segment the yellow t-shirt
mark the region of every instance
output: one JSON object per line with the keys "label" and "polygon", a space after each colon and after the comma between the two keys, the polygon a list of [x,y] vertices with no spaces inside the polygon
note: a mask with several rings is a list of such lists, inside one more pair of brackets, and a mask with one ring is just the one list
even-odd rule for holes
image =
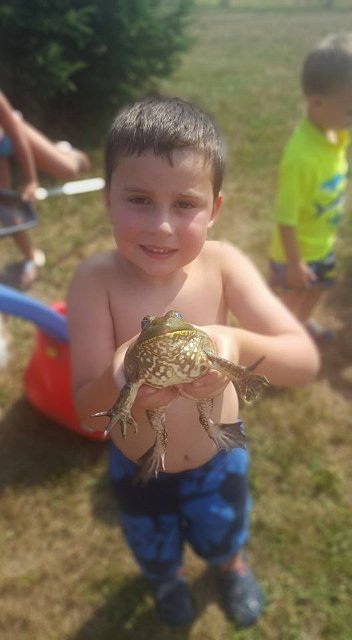
{"label": "yellow t-shirt", "polygon": [[317,128],[305,118],[294,131],[287,145],[280,165],[278,190],[275,207],[275,223],[270,246],[270,257],[275,261],[285,263],[286,257],[278,231],[278,225],[295,226],[300,255],[305,262],[319,260],[326,256],[333,248],[337,227],[342,215],[348,168],[346,156],[346,150],[349,140],[348,131],[336,132],[337,138],[336,143],[330,142],[318,128]]}

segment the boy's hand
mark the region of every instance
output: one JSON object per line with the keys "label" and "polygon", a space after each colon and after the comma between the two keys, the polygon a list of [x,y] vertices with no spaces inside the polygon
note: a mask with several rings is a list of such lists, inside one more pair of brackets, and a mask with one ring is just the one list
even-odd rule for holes
{"label": "boy's hand", "polygon": [[303,262],[296,264],[292,264],[288,263],[286,272],[286,276],[285,280],[287,288],[292,289],[298,289],[307,288],[311,286],[313,282],[317,279],[315,274],[309,267],[308,265]]}
{"label": "boy's hand", "polygon": [[167,407],[174,401],[179,394],[179,390],[176,386],[172,386],[164,388],[157,388],[146,385],[142,385],[139,390],[135,401],[141,409],[156,409],[160,407]]}
{"label": "boy's hand", "polygon": [[[212,369],[205,375],[191,383],[183,384],[178,387],[181,395],[191,398],[213,398],[222,394],[229,382],[229,378],[223,374],[216,370]],[[234,330],[230,327],[215,325],[209,325],[205,327],[199,327],[209,335],[214,342],[216,346],[217,353],[222,357],[232,361],[237,362],[238,358],[238,350],[234,338]]]}

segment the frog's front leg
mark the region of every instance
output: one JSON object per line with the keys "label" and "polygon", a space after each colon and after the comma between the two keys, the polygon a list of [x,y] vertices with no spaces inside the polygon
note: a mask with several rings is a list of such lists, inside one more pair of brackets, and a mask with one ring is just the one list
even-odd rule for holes
{"label": "frog's front leg", "polygon": [[138,390],[141,384],[140,382],[127,382],[123,387],[115,403],[109,410],[95,413],[91,417],[101,417],[106,416],[110,418],[110,421],[104,431],[104,437],[106,437],[115,426],[119,425],[120,427],[123,438],[126,438],[127,428],[128,423],[134,428],[134,432],[137,433],[137,424],[131,412]]}
{"label": "frog's front leg", "polygon": [[265,355],[249,366],[243,366],[232,362],[224,358],[222,358],[213,352],[205,351],[212,365],[212,367],[221,372],[231,380],[241,400],[247,402],[251,402],[256,399],[264,387],[270,384],[266,376],[255,374],[254,372],[257,367],[263,360]]}
{"label": "frog's front leg", "polygon": [[223,426],[219,423],[214,422],[210,417],[213,409],[213,399],[209,398],[203,398],[196,401],[199,414],[199,420],[210,438],[214,441],[218,450],[229,450],[233,448],[246,448],[245,439],[242,427],[236,424]]}
{"label": "frog's front leg", "polygon": [[158,473],[161,471],[165,471],[165,456],[168,436],[165,426],[165,412],[167,407],[161,407],[151,410],[146,410],[147,417],[156,435],[154,443],[140,458],[138,461],[139,470],[137,474],[137,481],[145,482],[153,476],[157,477]]}

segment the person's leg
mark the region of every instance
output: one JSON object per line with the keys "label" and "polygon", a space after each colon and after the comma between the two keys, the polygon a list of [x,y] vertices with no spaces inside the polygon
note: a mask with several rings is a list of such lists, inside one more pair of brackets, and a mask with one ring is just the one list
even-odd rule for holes
{"label": "person's leg", "polygon": [[335,265],[336,261],[334,253],[330,252],[324,259],[308,263],[310,268],[315,274],[316,280],[312,286],[305,288],[296,289],[286,288],[285,283],[286,265],[271,261],[269,265],[269,284],[274,292],[305,327],[308,332],[319,347],[324,348],[333,342],[336,339],[335,332],[324,328],[311,317],[315,309],[325,295],[327,290],[334,284],[335,278]]}
{"label": "person's leg", "polygon": [[241,550],[248,536],[248,525],[250,506],[247,471],[248,460],[247,451],[240,449],[234,449],[229,452],[222,451],[203,467],[183,474],[180,492],[182,497],[182,521],[184,525],[184,536],[189,542],[196,553],[210,564],[218,569],[223,606],[227,615],[240,627],[248,626],[256,621],[263,608],[263,597],[262,592],[253,574],[248,567]]}
{"label": "person's leg", "polygon": [[56,178],[65,180],[74,178],[81,172],[89,170],[89,160],[87,155],[83,152],[74,148],[68,143],[54,143],[48,138],[24,120],[22,120],[22,124],[33,154],[37,168],[51,176]]}
{"label": "person's leg", "polygon": [[[25,288],[29,287],[36,279],[38,275],[38,268],[35,262],[35,249],[29,233],[26,231],[22,231],[12,235],[12,237],[14,242],[24,257],[23,267],[21,277],[21,286]],[[11,179],[9,165],[8,161],[6,157],[0,157],[0,188],[6,189],[10,189],[11,183]]]}
{"label": "person's leg", "polygon": [[125,538],[144,576],[149,582],[153,590],[157,612],[162,620],[171,625],[183,624],[191,621],[193,617],[193,608],[191,596],[182,569],[182,540],[180,530],[177,493],[178,489],[177,475],[160,474],[157,479],[153,478],[145,485],[137,484],[135,480],[137,467],[127,459],[111,444],[110,451],[109,465],[113,491],[119,506],[119,516]]}
{"label": "person's leg", "polygon": [[5,327],[3,315],[0,313],[0,370],[6,367],[9,359],[8,338]]}
{"label": "person's leg", "polygon": [[305,323],[311,315],[319,302],[320,302],[324,293],[324,289],[322,288],[313,286],[309,288],[296,290],[297,289],[286,290],[282,291],[279,296],[283,302],[292,312],[300,322]]}

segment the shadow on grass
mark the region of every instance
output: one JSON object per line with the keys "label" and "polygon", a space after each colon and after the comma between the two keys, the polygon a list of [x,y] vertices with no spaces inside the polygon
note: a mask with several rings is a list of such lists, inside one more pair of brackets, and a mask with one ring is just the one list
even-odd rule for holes
{"label": "shadow on grass", "polygon": [[106,443],[90,441],[54,423],[41,414],[23,398],[13,404],[0,423],[0,491],[7,486],[22,486],[26,487],[40,484],[51,477],[60,478],[74,468],[87,469],[100,458],[106,455]]}
{"label": "shadow on grass", "polygon": [[[114,638],[125,640],[133,638],[140,640],[149,640],[154,637],[160,640],[185,640],[190,637],[191,625],[185,625],[181,627],[171,628],[161,623],[154,609],[151,593],[147,583],[142,577],[136,577],[132,579],[125,579],[123,586],[115,589],[111,588],[105,604],[96,610],[93,615],[74,635],[70,636],[68,640],[110,640]],[[210,602],[217,601],[216,579],[213,572],[208,569],[190,585],[194,601],[196,615],[195,621]]]}

